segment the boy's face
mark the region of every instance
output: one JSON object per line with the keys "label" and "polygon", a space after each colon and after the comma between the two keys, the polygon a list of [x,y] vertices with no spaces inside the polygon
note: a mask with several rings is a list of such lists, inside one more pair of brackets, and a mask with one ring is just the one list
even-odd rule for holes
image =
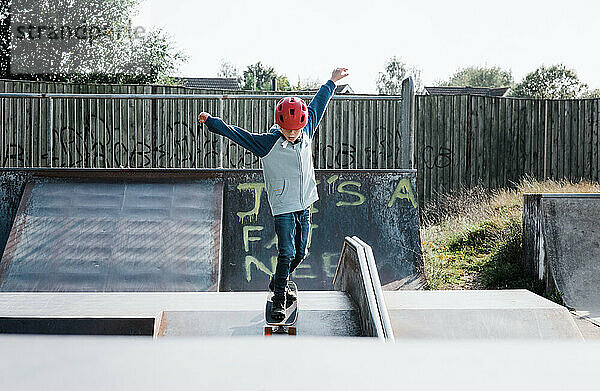
{"label": "boy's face", "polygon": [[300,135],[302,131],[302,129],[295,130],[291,130],[281,129],[282,132],[284,136],[288,142],[293,143]]}

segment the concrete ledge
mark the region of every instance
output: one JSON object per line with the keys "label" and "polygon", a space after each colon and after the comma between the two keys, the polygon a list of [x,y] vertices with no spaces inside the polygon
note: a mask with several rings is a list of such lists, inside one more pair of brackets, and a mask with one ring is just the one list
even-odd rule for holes
{"label": "concrete ledge", "polygon": [[[178,337],[205,336],[218,337],[261,336],[264,331],[264,307],[262,310],[248,311],[169,311],[163,312],[157,329],[156,337]],[[296,325],[297,331],[297,337],[360,337],[362,334],[358,311],[354,309],[323,310],[305,309],[301,306]]]}
{"label": "concrete ledge", "polygon": [[[190,292],[162,293],[145,292],[141,293],[0,293],[0,333],[19,333],[19,325],[23,333],[48,334],[88,334],[168,336],[229,336],[252,335],[259,336],[263,333],[266,292]],[[299,336],[358,336],[362,335],[357,308],[345,293],[332,291],[299,291],[300,311],[297,327]]]}
{"label": "concrete ledge", "polygon": [[523,244],[525,267],[529,274],[543,282],[547,293],[552,294],[559,294],[565,306],[577,311],[577,315],[582,316],[594,324],[600,325],[600,263],[600,236],[597,228],[600,215],[600,193],[566,194],[524,194],[523,227]]}
{"label": "concrete ledge", "polygon": [[[264,310],[267,292],[173,292],[157,293],[153,292],[121,293],[0,293],[0,316],[9,317],[29,317],[33,316],[46,317],[60,317],[104,316],[108,317],[131,316],[155,316],[163,311],[223,311]],[[303,310],[352,310],[356,308],[344,292],[310,291],[300,291],[299,296]]]}
{"label": "concrete ledge", "polygon": [[600,341],[600,325],[597,324],[596,321],[585,316],[581,316],[576,312],[571,312],[574,320],[586,341],[591,340],[596,340]]}
{"label": "concrete ledge", "polygon": [[[478,341],[405,341],[394,344],[381,344],[370,338],[335,339],[255,338],[178,338],[153,340],[130,337],[50,337],[0,336],[2,388],[8,390],[80,391],[113,390],[277,390],[283,387],[287,390],[387,390],[395,389],[480,391],[484,390],[567,390],[593,387],[597,380],[600,363],[600,343],[522,341],[502,342]],[[275,354],[291,355],[294,365],[281,365],[273,372],[270,365]]]}
{"label": "concrete ledge", "polygon": [[526,290],[505,290],[497,291],[386,291],[384,294],[396,340],[401,339],[425,338],[438,339],[570,339],[582,340],[582,335],[567,309]]}

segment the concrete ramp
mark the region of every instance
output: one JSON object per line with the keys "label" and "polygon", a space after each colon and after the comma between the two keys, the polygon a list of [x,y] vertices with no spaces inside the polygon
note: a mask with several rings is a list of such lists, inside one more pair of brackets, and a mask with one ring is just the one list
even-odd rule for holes
{"label": "concrete ramp", "polygon": [[600,228],[600,194],[526,194],[524,201],[524,250],[528,271],[544,282],[548,294],[558,293],[566,306],[575,310],[577,314],[600,326]]}
{"label": "concrete ramp", "polygon": [[[276,261],[276,240],[264,197],[264,186],[257,172],[245,173],[205,171],[178,172],[158,171],[83,171],[78,173],[51,170],[26,177],[4,175],[5,183],[23,181],[24,186],[0,265],[0,289],[5,306],[0,309],[0,332],[75,334],[182,336],[238,336],[263,334],[266,287]],[[391,333],[386,334],[382,326],[382,300],[374,292],[375,278],[381,296],[377,266],[388,281],[400,283],[395,289],[422,284],[422,262],[420,254],[414,172],[407,170],[403,172],[319,173],[322,201],[311,210],[321,218],[313,222],[309,238],[311,258],[305,260],[293,277],[300,287],[300,312],[297,329],[300,336],[364,336],[393,341]],[[344,232],[359,230],[376,236],[380,249],[385,245],[381,263],[368,265],[365,250],[357,243],[350,243],[341,250]],[[332,282],[339,258],[343,260],[337,285]],[[214,295],[202,295],[202,291],[214,291]],[[320,228],[322,233],[316,235],[314,229]]]}
{"label": "concrete ramp", "polygon": [[[277,255],[276,236],[261,171],[255,170],[234,170],[132,169],[116,170],[62,169],[34,170],[0,170],[0,253],[0,291],[7,291],[246,291],[265,291],[276,264]],[[316,170],[318,201],[312,205],[307,257],[292,275],[301,291],[333,290],[332,283],[344,237],[357,235],[372,246],[381,280],[386,289],[419,289],[425,285],[419,233],[415,170]]]}
{"label": "concrete ramp", "polygon": [[[263,335],[266,292],[248,292],[246,293],[223,293],[210,296],[210,302],[205,302],[201,310],[193,311],[164,311],[161,316],[157,334],[159,337],[182,336],[258,336]],[[341,292],[308,291],[299,293],[300,311],[296,325],[298,332],[298,337],[350,337],[363,335],[361,328],[358,309],[349,297]]]}
{"label": "concrete ramp", "polygon": [[[0,333],[132,335],[143,335],[159,337],[180,336],[209,336],[213,337],[262,336],[265,324],[264,315],[267,292],[196,292],[62,293],[0,293]],[[343,248],[335,286],[340,288],[336,291],[300,291],[298,297],[300,311],[296,325],[298,336],[323,337],[375,337],[381,340],[390,339],[384,332],[374,292],[363,247],[351,238],[346,238]]]}
{"label": "concrete ramp", "polygon": [[205,291],[217,290],[219,276],[220,254],[222,185],[212,180],[160,183],[60,180],[33,180],[26,183],[0,266],[0,290],[16,292]]}
{"label": "concrete ramp", "polygon": [[404,339],[543,339],[583,339],[581,334],[570,314],[566,308],[525,290],[504,290],[495,291],[385,291],[384,294],[396,341]]}
{"label": "concrete ramp", "polygon": [[[332,282],[340,256],[341,244],[346,236],[358,236],[371,245],[376,258],[382,285],[388,290],[405,289],[419,289],[425,285],[420,242],[415,173],[409,170],[316,170],[317,190],[319,198],[311,207],[311,225],[307,257],[295,271],[293,276],[300,290],[333,290]],[[262,173],[248,170],[228,172],[224,177],[223,228],[223,254],[221,291],[264,291],[276,263],[276,237],[271,213],[264,188]]]}
{"label": "concrete ramp", "polygon": [[[147,292],[119,293],[0,293],[0,333],[124,335],[142,335],[159,337],[182,336],[220,336],[224,337],[243,336],[263,336],[266,292],[173,292],[169,293]],[[359,310],[351,299],[343,292],[299,292],[301,311],[297,320],[298,337],[312,336],[345,337],[362,336]]]}

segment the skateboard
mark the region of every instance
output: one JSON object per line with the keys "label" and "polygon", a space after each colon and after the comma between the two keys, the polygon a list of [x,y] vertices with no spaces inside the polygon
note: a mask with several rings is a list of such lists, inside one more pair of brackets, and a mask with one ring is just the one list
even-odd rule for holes
{"label": "skateboard", "polygon": [[[264,328],[264,335],[282,334],[297,335],[297,331],[295,325],[298,315],[298,300],[293,301],[292,303],[286,302],[286,315],[283,320],[279,321],[272,319],[271,315],[273,292],[269,292],[267,299],[265,310],[265,318],[266,324]],[[296,293],[297,293],[297,285],[292,281],[288,281],[288,288]]]}

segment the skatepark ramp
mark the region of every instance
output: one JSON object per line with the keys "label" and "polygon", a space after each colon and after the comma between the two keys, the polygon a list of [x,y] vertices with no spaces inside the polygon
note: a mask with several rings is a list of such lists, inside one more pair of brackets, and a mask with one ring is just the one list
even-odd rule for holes
{"label": "skatepark ramp", "polygon": [[[7,170],[0,172],[0,243],[4,246],[0,267],[0,333],[142,335],[160,337],[183,336],[262,336],[268,281],[276,262],[276,241],[260,172],[217,170],[63,170]],[[320,200],[312,208],[312,226],[308,256],[292,276],[299,288],[300,313],[297,324],[298,336],[356,337],[366,336],[382,342],[414,338],[582,338],[567,309],[526,291],[472,292],[429,292],[418,290],[424,286],[414,170],[316,171]]]}
{"label": "skatepark ramp", "polygon": [[[176,292],[78,293],[2,293],[0,295],[0,333],[60,334],[144,335],[158,337],[183,336],[262,336],[264,321],[265,292]],[[384,327],[381,314],[386,312],[381,295],[381,287],[367,260],[367,252],[357,238],[346,238],[344,244],[334,284],[337,291],[311,291],[299,293],[300,313],[296,327],[300,336],[364,336],[375,337],[383,341],[394,341],[389,327]]]}
{"label": "skatepark ramp", "polygon": [[[190,292],[204,291],[235,292],[264,291],[275,266],[277,254],[274,228],[261,173],[256,170],[76,170],[69,169],[38,170],[20,170],[0,171],[0,247],[3,251],[0,267],[0,292]],[[420,244],[415,170],[374,170],[356,171],[316,170],[319,198],[311,209],[312,228],[309,235],[308,256],[293,275],[300,290],[332,290],[341,244],[349,233],[360,237],[372,246],[382,284],[393,289],[419,289],[425,285]]]}
{"label": "skatepark ramp", "polygon": [[[381,288],[374,262],[367,261],[367,248],[357,237],[346,237],[343,246],[333,283],[334,291],[300,291],[298,296],[299,310],[298,320],[296,325],[299,336],[361,336],[374,337],[382,341],[394,342],[390,326],[384,326],[384,318],[387,314],[381,292]],[[264,321],[264,310],[266,295],[262,292],[246,292],[244,293],[220,293],[211,295],[216,300],[223,300],[222,305],[199,311],[164,311],[159,318],[157,329],[157,336],[222,335],[260,335]],[[228,298],[232,303],[225,303]],[[239,311],[233,310],[240,306]]]}
{"label": "skatepark ramp", "polygon": [[[344,289],[357,301],[361,300],[369,305],[362,305],[361,309],[372,308],[371,317],[379,316],[378,324],[381,328],[377,335],[383,335],[386,341],[425,339],[449,340],[498,339],[525,339],[532,340],[565,339],[582,340],[582,334],[566,308],[526,290],[478,291],[435,291],[413,290],[383,291],[379,282],[375,260],[371,247],[357,237],[347,238],[344,246],[354,242],[358,251],[364,251],[365,268],[371,274],[363,278],[360,282],[372,283],[373,296],[362,300],[352,284]],[[368,314],[361,316],[361,319],[370,319]],[[341,259],[340,267],[344,266],[345,259]],[[367,324],[363,329],[369,329]]]}
{"label": "skatepark ramp", "polygon": [[[72,334],[183,335],[261,335],[267,282],[276,262],[276,249],[272,224],[258,173],[205,170],[184,171],[150,170],[10,170],[2,173],[3,218],[0,233],[6,243],[0,263],[0,328],[5,332]],[[300,289],[299,334],[319,336],[370,336],[385,340],[394,339],[389,326],[385,327],[380,274],[392,286],[419,287],[423,284],[413,170],[398,172],[317,172],[321,199],[313,208],[313,223],[307,259],[293,276]],[[378,246],[382,260],[375,266],[371,247],[367,250],[354,238],[344,238],[343,232],[364,232]]]}
{"label": "skatepark ramp", "polygon": [[600,327],[600,231],[597,224],[600,219],[600,194],[525,194],[523,217],[524,234],[523,243],[526,266],[529,273],[544,282],[547,294],[559,294],[566,306],[572,309],[581,318]]}

